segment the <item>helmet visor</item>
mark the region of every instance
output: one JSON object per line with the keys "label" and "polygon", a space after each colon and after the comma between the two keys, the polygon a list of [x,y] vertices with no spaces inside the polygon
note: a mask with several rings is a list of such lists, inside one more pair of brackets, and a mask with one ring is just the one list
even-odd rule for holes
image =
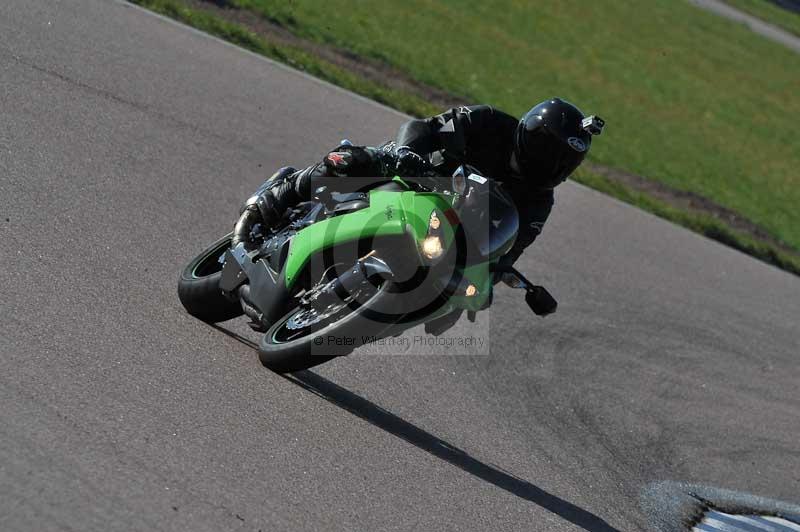
{"label": "helmet visor", "polygon": [[524,172],[532,177],[538,185],[548,188],[555,187],[566,179],[581,163],[584,159],[589,147],[590,139],[574,137],[565,142],[544,128],[540,128],[535,131],[527,131],[523,128],[521,132],[520,147],[520,163]]}

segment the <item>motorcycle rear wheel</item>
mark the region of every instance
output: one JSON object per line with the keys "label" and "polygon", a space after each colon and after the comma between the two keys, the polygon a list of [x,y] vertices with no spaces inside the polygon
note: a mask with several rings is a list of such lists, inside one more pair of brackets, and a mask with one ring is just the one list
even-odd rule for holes
{"label": "motorcycle rear wheel", "polygon": [[219,261],[230,246],[232,232],[214,243],[188,263],[181,274],[178,283],[178,295],[181,302],[189,314],[205,322],[214,323],[226,321],[244,314],[242,308],[238,301],[231,301],[224,296],[219,287],[223,264]]}

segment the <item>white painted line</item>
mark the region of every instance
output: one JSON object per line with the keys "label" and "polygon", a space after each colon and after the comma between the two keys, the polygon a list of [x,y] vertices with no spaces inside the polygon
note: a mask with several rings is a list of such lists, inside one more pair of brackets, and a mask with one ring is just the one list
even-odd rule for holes
{"label": "white painted line", "polygon": [[800,524],[795,523],[787,520],[776,517],[764,517],[765,520],[782,524],[784,526],[796,531],[800,532]]}
{"label": "white painted line", "polygon": [[745,515],[730,514],[712,510],[707,513],[702,520],[693,527],[692,531],[703,532],[707,532],[712,530],[722,532],[752,532],[755,530],[760,530],[764,532],[800,532],[800,524],[773,516]]}

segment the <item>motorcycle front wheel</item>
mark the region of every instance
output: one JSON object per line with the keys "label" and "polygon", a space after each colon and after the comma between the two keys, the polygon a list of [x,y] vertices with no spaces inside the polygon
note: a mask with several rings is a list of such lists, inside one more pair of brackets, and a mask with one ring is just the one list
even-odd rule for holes
{"label": "motorcycle front wheel", "polygon": [[384,281],[378,286],[373,286],[365,293],[341,304],[338,308],[329,308],[322,312],[297,305],[271,326],[260,341],[259,357],[263,365],[279,373],[287,373],[307,369],[338,357],[346,355],[366,342],[379,338],[381,333],[391,325],[377,308],[389,308],[386,304],[391,295],[388,289],[390,283]]}

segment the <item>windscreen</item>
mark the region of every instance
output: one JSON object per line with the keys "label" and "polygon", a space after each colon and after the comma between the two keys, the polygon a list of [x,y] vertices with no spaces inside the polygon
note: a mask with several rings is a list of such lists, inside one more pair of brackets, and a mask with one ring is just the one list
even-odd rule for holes
{"label": "windscreen", "polygon": [[490,260],[503,255],[510,249],[516,238],[519,226],[518,214],[514,203],[496,181],[472,174],[469,178],[470,191],[456,210],[465,231],[469,247],[468,261],[472,263]]}

